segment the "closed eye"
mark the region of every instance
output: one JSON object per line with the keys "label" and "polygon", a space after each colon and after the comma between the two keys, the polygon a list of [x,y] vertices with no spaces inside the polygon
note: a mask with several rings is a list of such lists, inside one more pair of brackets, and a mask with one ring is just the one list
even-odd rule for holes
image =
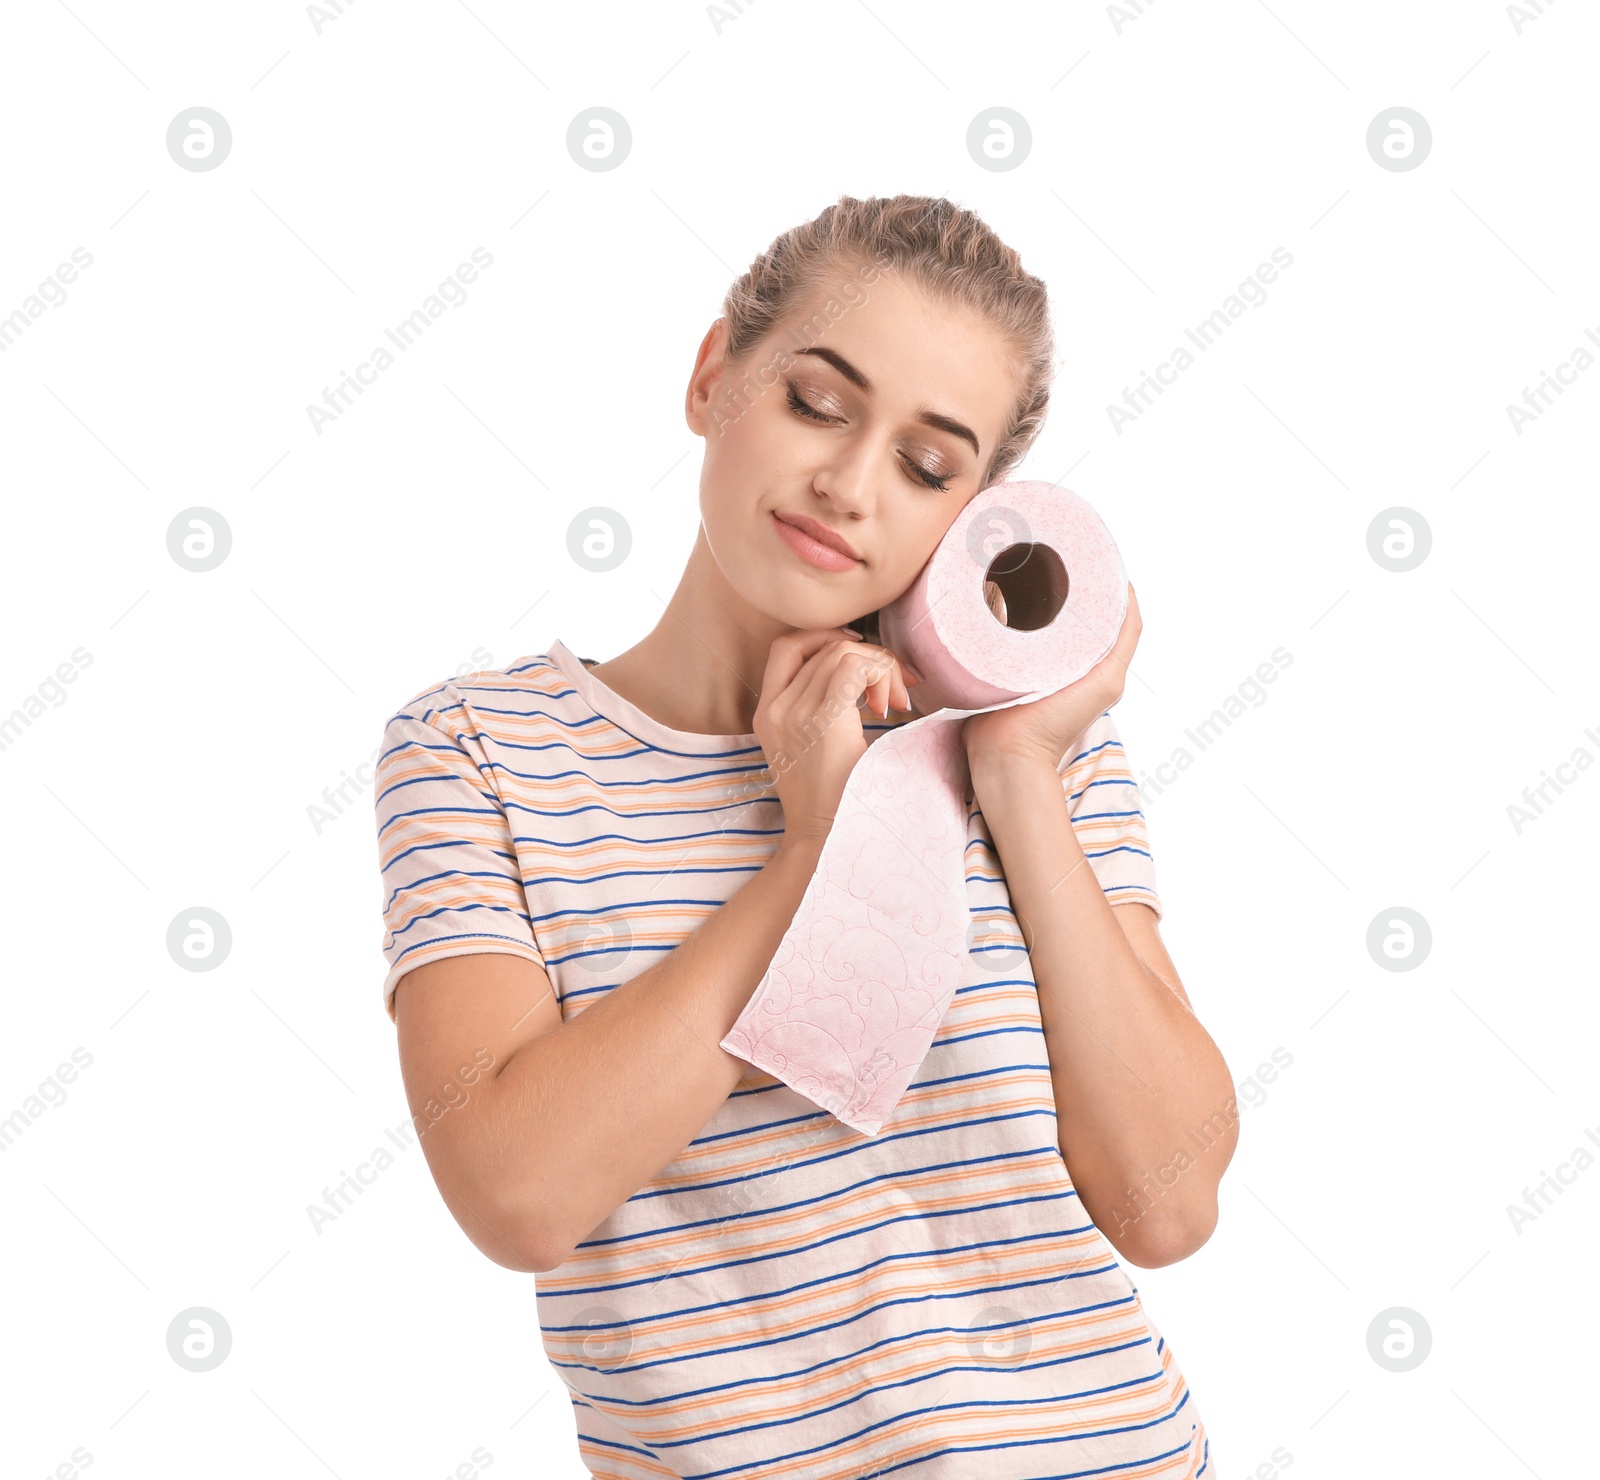
{"label": "closed eye", "polygon": [[[787,382],[787,400],[790,407],[796,414],[813,421],[826,424],[838,424],[841,419],[829,416],[816,410],[799,396],[792,382]],[[911,460],[902,458],[902,464],[923,486],[939,491],[947,491],[953,474],[940,478]]]}

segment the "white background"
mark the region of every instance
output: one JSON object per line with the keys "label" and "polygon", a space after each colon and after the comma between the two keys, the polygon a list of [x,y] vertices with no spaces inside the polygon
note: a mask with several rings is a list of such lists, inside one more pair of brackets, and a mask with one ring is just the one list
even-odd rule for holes
{"label": "white background", "polygon": [[[1145,634],[1117,718],[1136,772],[1147,774],[1281,645],[1293,664],[1191,768],[1145,797],[1171,955],[1241,1085],[1277,1047],[1294,1060],[1246,1115],[1211,1243],[1179,1266],[1131,1272],[1191,1381],[1223,1480],[1241,1480],[1284,1450],[1292,1476],[1569,1476],[1592,1468],[1597,1167],[1570,1164],[1600,1118],[1592,915],[1600,766],[1585,770],[1518,832],[1506,809],[1579,747],[1600,758],[1592,598],[1600,364],[1519,433],[1505,410],[1599,331],[1593,9],[1564,3],[1519,24],[1501,4],[1158,3],[1116,22],[1101,5],[759,4],[715,22],[699,4],[526,8],[499,0],[357,3],[319,28],[300,6],[23,0],[6,8],[0,318],[81,247],[94,262],[0,354],[6,550],[0,716],[22,707],[80,647],[93,659],[0,749],[10,992],[0,1055],[6,1257],[4,1473],[43,1477],[81,1446],[98,1476],[445,1477],[484,1449],[495,1473],[582,1477],[566,1393],[540,1351],[532,1280],[489,1264],[455,1228],[415,1146],[319,1235],[305,1209],[408,1119],[387,1016],[370,786],[319,832],[307,810],[371,757],[389,713],[429,683],[567,643],[584,657],[612,658],[656,622],[694,537],[700,447],[681,410],[694,353],[729,284],[773,237],[844,194],[944,193],[981,213],[1050,287],[1062,356],[1048,429],[1016,475],[1061,481],[1093,502],[1116,535],[1139,595]],[[480,246],[494,256],[467,296],[320,435],[306,410]],[[1294,264],[1147,412],[1118,433],[1106,410],[1280,246]],[[568,521],[594,503],[626,516],[634,552],[609,576],[580,571],[565,552]],[[630,121],[632,152],[613,172],[581,170],[565,148],[569,122],[599,104]],[[194,1305],[220,1312],[233,1334],[228,1360],[198,1375],[168,1357],[168,1323]],[[215,971],[181,971],[166,950],[168,923],[196,905],[224,916],[234,944]],[[198,105],[228,119],[232,152],[214,171],[182,170],[166,152],[168,123]],[[1365,147],[1369,122],[1398,105],[1429,120],[1433,149],[1414,171],[1380,169]],[[167,553],[168,524],[191,505],[221,513],[234,543],[220,567],[197,575]],[[998,105],[1029,120],[1032,152],[1015,170],[986,171],[966,151],[968,123]],[[1396,905],[1426,918],[1433,948],[1413,971],[1384,971],[1367,951],[1368,924]],[[1395,1374],[1368,1355],[1368,1325],[1391,1306],[1419,1312],[1433,1333],[1426,1361]],[[1392,505],[1415,510],[1432,530],[1428,559],[1397,574],[1368,554],[1367,526]],[[1564,1163],[1573,1183],[1519,1233],[1506,1207]],[[33,1099],[75,1048],[93,1057],[56,1105]]]}

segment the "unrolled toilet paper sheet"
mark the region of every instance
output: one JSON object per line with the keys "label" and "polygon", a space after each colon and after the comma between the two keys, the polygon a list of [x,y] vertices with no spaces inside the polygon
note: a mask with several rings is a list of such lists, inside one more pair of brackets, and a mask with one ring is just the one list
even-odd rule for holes
{"label": "unrolled toilet paper sheet", "polygon": [[[1120,555],[1101,519],[1084,499],[1054,484],[1020,481],[995,485],[969,500],[909,589],[880,613],[881,644],[909,662],[924,680],[909,691],[922,716],[876,737],[853,767],[814,875],[764,977],[720,1044],[866,1135],[876,1135],[903,1096],[938,1031],[966,965],[970,924],[965,875],[967,765],[960,732],[967,717],[1043,698],[1085,675],[1112,648],[1127,608],[1127,579]],[[985,599],[985,579],[1003,566],[1009,571],[994,576],[1004,593],[1009,626],[999,623]]]}

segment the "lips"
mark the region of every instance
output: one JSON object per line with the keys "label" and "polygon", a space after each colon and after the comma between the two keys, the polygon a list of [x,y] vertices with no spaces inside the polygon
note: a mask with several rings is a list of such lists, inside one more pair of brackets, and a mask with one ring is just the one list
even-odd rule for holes
{"label": "lips", "polygon": [[818,521],[803,515],[796,514],[774,513],[779,522],[798,530],[815,542],[836,551],[854,561],[860,561],[859,553],[842,537]]}

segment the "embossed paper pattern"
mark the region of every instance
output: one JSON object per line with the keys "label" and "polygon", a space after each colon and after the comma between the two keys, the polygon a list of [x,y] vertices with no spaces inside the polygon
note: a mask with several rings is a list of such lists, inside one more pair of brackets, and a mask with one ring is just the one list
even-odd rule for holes
{"label": "embossed paper pattern", "polygon": [[[1111,535],[1087,501],[1063,488],[1038,481],[995,484],[968,502],[910,588],[879,615],[882,644],[914,666],[924,681],[909,691],[920,717],[874,738],[852,770],[814,875],[765,975],[720,1045],[775,1077],[861,1133],[875,1135],[903,1095],[938,1031],[966,963],[969,917],[965,879],[967,765],[960,733],[967,716],[1044,697],[1083,676],[1111,649],[1126,610],[1126,574]],[[1002,591],[1008,625],[998,620],[985,597],[986,578]]]}

